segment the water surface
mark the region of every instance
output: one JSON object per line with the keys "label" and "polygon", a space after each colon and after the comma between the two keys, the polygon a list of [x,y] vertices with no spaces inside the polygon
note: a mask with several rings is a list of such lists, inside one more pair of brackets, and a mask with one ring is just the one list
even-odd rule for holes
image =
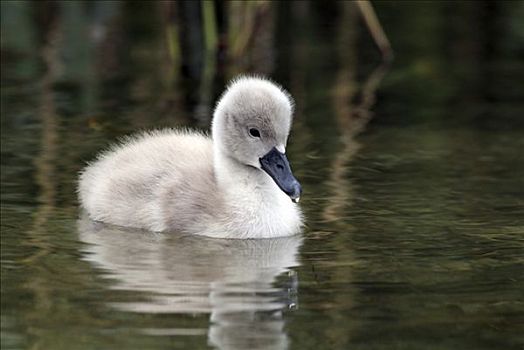
{"label": "water surface", "polygon": [[[161,11],[112,3],[85,8],[73,2],[60,5],[59,15],[53,15],[23,1],[15,5],[2,3],[1,104],[1,349],[208,349],[521,349],[524,345],[524,113],[522,5],[484,2],[376,3],[376,8],[397,55],[389,71],[376,71],[380,58],[352,5],[331,4],[324,7],[303,2],[275,5],[263,16],[260,34],[241,59],[228,62],[226,68],[207,71],[202,84],[181,75],[167,52]],[[302,236],[254,241],[217,240],[170,233],[153,233],[93,223],[80,212],[75,193],[77,173],[99,151],[121,136],[140,129],[187,126],[208,129],[214,101],[228,78],[246,71],[266,73],[285,86],[296,99],[296,115],[288,153],[305,193],[300,203],[308,219]],[[369,91],[378,75],[378,91]]]}

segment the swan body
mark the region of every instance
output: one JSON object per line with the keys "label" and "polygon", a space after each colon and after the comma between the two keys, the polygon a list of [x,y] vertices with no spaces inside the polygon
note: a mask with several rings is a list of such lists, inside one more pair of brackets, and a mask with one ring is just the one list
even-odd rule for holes
{"label": "swan body", "polygon": [[112,224],[156,231],[174,231],[220,238],[266,238],[292,235],[299,232],[303,221],[300,209],[296,203],[301,193],[300,185],[293,176],[285,154],[285,148],[291,124],[293,105],[290,96],[281,88],[264,78],[244,77],[233,81],[221,98],[214,112],[211,137],[195,131],[169,129],[144,133],[127,139],[103,153],[81,173],[78,188],[80,202],[92,219]]}

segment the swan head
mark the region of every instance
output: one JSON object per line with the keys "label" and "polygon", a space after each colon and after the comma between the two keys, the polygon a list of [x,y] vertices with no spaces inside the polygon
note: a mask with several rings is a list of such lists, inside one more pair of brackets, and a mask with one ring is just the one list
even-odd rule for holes
{"label": "swan head", "polygon": [[293,175],[285,153],[287,141],[292,121],[293,101],[291,97],[285,90],[268,80],[257,77],[243,77],[233,80],[218,102],[214,114],[212,128],[214,146],[217,151],[241,164],[258,169],[269,175],[281,190],[285,193],[296,203],[301,193],[301,186]]}

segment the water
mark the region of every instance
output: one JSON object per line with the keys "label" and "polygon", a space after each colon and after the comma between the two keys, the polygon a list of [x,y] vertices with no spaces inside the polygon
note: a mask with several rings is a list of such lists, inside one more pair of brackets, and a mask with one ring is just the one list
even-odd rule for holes
{"label": "water", "polygon": [[[2,5],[1,116],[1,349],[198,349],[211,348],[234,349],[522,349],[524,345],[524,113],[522,5],[436,2],[416,5],[377,3],[376,8],[396,52],[396,61],[379,82],[375,103],[366,99],[366,82],[373,82],[378,54],[351,6],[298,3],[275,6],[265,17],[260,41],[242,59],[228,63],[226,72],[210,71],[198,91],[188,88],[193,81],[178,77],[167,54],[159,12],[111,3],[83,9],[79,3],[65,4],[56,18],[29,4]],[[118,137],[140,129],[167,126],[207,127],[213,102],[228,77],[245,70],[266,72],[287,87],[296,98],[297,112],[289,147],[290,160],[305,190],[301,203],[307,217],[307,227],[301,236],[271,240],[245,241],[217,240],[130,230],[91,222],[79,211],[75,191],[77,173],[96,153]],[[471,23],[479,26],[477,31],[467,29]]]}

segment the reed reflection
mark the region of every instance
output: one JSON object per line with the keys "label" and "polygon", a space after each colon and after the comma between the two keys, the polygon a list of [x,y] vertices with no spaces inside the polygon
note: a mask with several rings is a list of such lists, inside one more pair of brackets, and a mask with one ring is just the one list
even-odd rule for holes
{"label": "reed reflection", "polygon": [[[113,302],[111,306],[121,311],[154,314],[210,314],[210,325],[207,331],[209,344],[222,349],[270,348],[275,349],[286,349],[289,342],[284,327],[286,310],[294,309],[297,304],[298,277],[292,268],[298,266],[298,250],[302,242],[301,236],[274,239],[254,240],[222,240],[172,234],[158,234],[109,226],[94,222],[85,216],[78,220],[79,239],[87,245],[84,251],[84,259],[103,271],[102,276],[112,280],[110,289],[143,292],[144,296],[135,301]],[[179,332],[181,330],[147,329],[143,333],[160,335]]]}

